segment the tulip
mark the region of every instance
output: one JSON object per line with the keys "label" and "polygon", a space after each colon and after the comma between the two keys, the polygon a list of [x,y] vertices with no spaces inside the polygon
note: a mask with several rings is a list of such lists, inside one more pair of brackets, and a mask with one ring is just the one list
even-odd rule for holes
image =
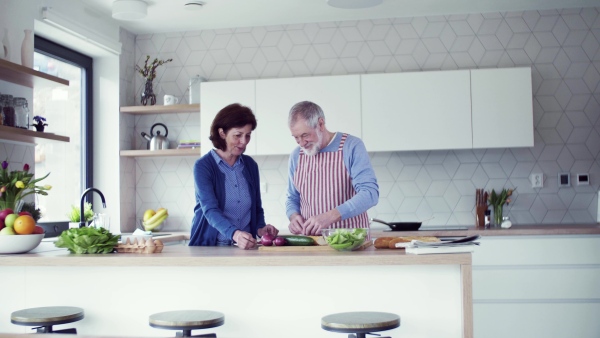
{"label": "tulip", "polygon": [[0,186],[0,193],[2,193],[6,192],[7,188],[6,186],[2,186],[1,188]]}
{"label": "tulip", "polygon": [[25,172],[29,172],[28,171],[30,167],[27,163],[25,165],[24,163],[23,169]]}
{"label": "tulip", "polygon": [[44,185],[43,189],[44,188],[46,190],[51,190],[52,186],[50,185]]}
{"label": "tulip", "polygon": [[8,163],[7,161],[3,161],[1,164],[2,169],[6,170],[8,167]]}
{"label": "tulip", "polygon": [[23,182],[22,181],[18,181],[15,183],[15,187],[20,188],[20,189],[25,188],[25,186]]}

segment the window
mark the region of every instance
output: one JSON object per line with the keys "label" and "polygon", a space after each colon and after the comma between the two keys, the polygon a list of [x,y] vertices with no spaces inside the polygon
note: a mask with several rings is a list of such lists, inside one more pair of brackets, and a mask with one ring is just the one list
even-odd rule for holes
{"label": "window", "polygon": [[34,69],[69,80],[69,87],[47,88],[34,88],[30,120],[37,115],[45,117],[48,124],[46,131],[70,137],[70,142],[39,142],[35,148],[35,173],[51,173],[44,183],[54,186],[47,196],[36,195],[36,205],[42,212],[41,222],[66,222],[71,203],[78,206],[81,193],[88,187],[92,187],[92,58],[59,45],[46,39],[35,36],[34,43]]}

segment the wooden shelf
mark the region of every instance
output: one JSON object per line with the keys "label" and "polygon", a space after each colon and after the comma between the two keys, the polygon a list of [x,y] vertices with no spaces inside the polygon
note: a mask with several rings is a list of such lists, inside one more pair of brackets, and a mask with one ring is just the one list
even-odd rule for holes
{"label": "wooden shelf", "polygon": [[121,113],[132,114],[153,114],[176,113],[190,113],[188,112],[196,113],[200,113],[200,104],[179,104],[177,105],[171,105],[137,106],[129,106],[121,107],[120,110]]}
{"label": "wooden shelf", "polygon": [[0,80],[7,81],[16,84],[32,88],[34,87],[55,86],[58,84],[68,86],[70,81],[64,79],[41,72],[4,60],[0,59]]}
{"label": "wooden shelf", "polygon": [[70,142],[70,138],[68,137],[45,132],[40,132],[18,128],[5,126],[0,126],[0,140],[7,140],[19,142],[32,143],[36,143],[40,141],[47,141]]}
{"label": "wooden shelf", "polygon": [[176,149],[154,150],[120,150],[120,157],[153,157],[176,156],[200,156],[200,147],[192,149]]}

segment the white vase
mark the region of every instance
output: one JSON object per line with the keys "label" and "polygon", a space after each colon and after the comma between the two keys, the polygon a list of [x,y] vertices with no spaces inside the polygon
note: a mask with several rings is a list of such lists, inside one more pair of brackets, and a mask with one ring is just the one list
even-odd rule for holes
{"label": "white vase", "polygon": [[21,64],[26,67],[33,68],[33,40],[32,31],[28,29],[24,30],[25,34],[21,47]]}

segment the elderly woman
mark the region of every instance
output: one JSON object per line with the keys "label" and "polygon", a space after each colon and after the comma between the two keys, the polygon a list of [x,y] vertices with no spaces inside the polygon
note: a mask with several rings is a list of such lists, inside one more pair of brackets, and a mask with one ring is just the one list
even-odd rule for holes
{"label": "elderly woman", "polygon": [[223,108],[215,117],[210,128],[210,139],[215,147],[195,162],[193,171],[194,177],[196,202],[189,246],[225,246],[236,245],[242,249],[251,249],[257,245],[256,236],[267,234],[277,235],[278,231],[274,226],[265,223],[260,193],[259,170],[256,162],[250,157],[243,154],[257,124],[254,114],[249,108],[238,104],[232,104]]}

